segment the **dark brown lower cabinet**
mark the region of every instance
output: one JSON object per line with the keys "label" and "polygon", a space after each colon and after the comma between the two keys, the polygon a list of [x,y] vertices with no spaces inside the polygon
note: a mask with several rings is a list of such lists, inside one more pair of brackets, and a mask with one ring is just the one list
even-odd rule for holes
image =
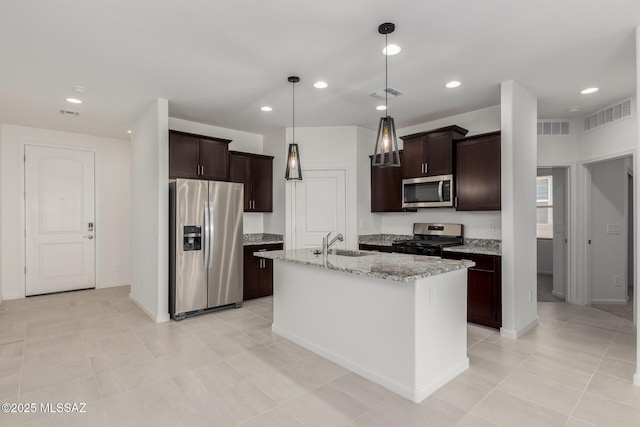
{"label": "dark brown lower cabinet", "polygon": [[273,260],[261,258],[254,255],[254,252],[281,250],[284,248],[282,243],[275,244],[253,245],[244,246],[244,266],[243,271],[244,277],[243,290],[244,294],[243,299],[246,300],[268,296],[273,294]]}
{"label": "dark brown lower cabinet", "polygon": [[392,247],[390,246],[377,245],[369,244],[359,244],[359,249],[361,250],[374,251],[391,253],[392,251]]}
{"label": "dark brown lower cabinet", "polygon": [[476,254],[444,251],[442,258],[453,259],[466,259],[476,262],[475,266],[468,269],[467,284],[467,321],[495,328],[500,328],[502,324],[501,287],[501,257],[492,255]]}

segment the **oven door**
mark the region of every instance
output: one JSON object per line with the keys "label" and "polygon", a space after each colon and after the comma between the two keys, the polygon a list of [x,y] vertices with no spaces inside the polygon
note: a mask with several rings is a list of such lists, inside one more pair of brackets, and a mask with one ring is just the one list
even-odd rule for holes
{"label": "oven door", "polygon": [[441,175],[439,176],[426,177],[407,179],[403,179],[403,208],[449,207],[453,206],[453,175]]}

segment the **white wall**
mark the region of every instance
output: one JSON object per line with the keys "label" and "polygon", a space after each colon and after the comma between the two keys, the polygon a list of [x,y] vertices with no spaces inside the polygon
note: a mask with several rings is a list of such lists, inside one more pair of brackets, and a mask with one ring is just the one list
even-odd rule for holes
{"label": "white wall", "polygon": [[[591,201],[591,258],[590,262],[591,278],[591,302],[596,303],[626,303],[626,257],[627,251],[626,240],[627,230],[626,213],[626,186],[627,174],[624,158],[596,163],[590,166],[592,182]],[[608,226],[616,226],[620,228],[618,234],[610,234],[606,231]],[[618,285],[613,282],[617,275]]]}
{"label": "white wall", "polygon": [[[261,135],[195,122],[174,118],[169,118],[169,129],[231,140],[232,141],[229,145],[229,150],[239,151],[259,154],[263,154],[263,136]],[[263,213],[248,212],[243,214],[243,233],[262,233],[264,229],[264,222]],[[274,164],[274,181],[277,176],[277,171]],[[269,229],[268,232],[274,232]]]}
{"label": "white wall", "polygon": [[[344,126],[340,127],[318,127],[296,128],[296,141],[299,145],[300,160],[304,179],[304,170],[337,169],[345,169],[346,181],[346,230],[334,230],[343,234],[345,247],[353,249],[357,248],[357,190],[357,128],[353,126]],[[291,230],[292,218],[295,214],[291,204],[292,183],[286,183],[286,239],[288,247],[293,247],[293,234]],[[291,128],[286,128],[286,141],[292,140]]]}
{"label": "white wall", "polygon": [[[404,234],[409,235],[414,233],[412,227],[414,222],[433,222],[460,223],[464,225],[464,237],[475,238],[501,239],[501,211],[471,212],[459,212],[452,208],[432,208],[428,209],[421,209],[416,212],[388,213],[374,213],[374,226],[379,227],[370,233]],[[501,126],[500,119],[500,105],[420,124],[415,126],[398,129],[397,134],[402,136],[452,125],[457,125],[469,130],[468,136],[499,130]],[[370,142],[370,154],[372,154],[375,142],[374,135]],[[365,207],[360,205],[361,211],[365,212]],[[398,140],[401,147],[403,140]],[[367,188],[371,185],[367,182]],[[368,176],[370,180],[370,170]]]}
{"label": "white wall", "polygon": [[[285,195],[286,181],[284,177],[286,165],[287,148],[286,139],[286,129],[282,129],[264,136],[263,143],[264,154],[274,156],[273,165],[273,212],[263,214],[263,229],[265,233],[285,234]],[[303,163],[305,158],[302,158]]]}
{"label": "white wall", "polygon": [[[383,216],[376,213],[371,213],[371,169],[369,156],[373,154],[377,132],[362,128],[357,128],[357,162],[356,166],[357,170],[357,209],[358,235],[373,234],[381,233]],[[404,234],[413,234],[411,233],[401,233]]]}
{"label": "white wall", "polygon": [[24,190],[24,168],[23,157],[25,144],[88,150],[95,152],[96,236],[96,288],[130,284],[129,208],[130,204],[130,143],[125,140],[3,124],[0,135],[0,258],[2,299],[12,299],[25,297],[24,280],[24,215],[22,194]]}
{"label": "white wall", "polygon": [[135,122],[132,130],[131,143],[131,251],[132,268],[130,297],[146,313],[157,322],[169,320],[168,305],[168,141],[168,101],[164,99],[157,99],[146,108]]}
{"label": "white wall", "polygon": [[503,324],[500,334],[512,338],[517,338],[537,323],[536,238],[536,179],[537,139],[536,131],[537,117],[537,99],[523,87],[514,81],[508,81],[501,84],[501,94],[502,206],[502,288]]}

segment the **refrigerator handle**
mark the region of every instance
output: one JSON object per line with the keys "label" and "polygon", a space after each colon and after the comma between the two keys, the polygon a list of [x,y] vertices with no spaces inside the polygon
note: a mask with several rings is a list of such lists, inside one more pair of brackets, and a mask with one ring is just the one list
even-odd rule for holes
{"label": "refrigerator handle", "polygon": [[204,222],[203,255],[203,262],[204,268],[209,268],[210,250],[211,252],[209,236],[210,234],[209,211],[209,203],[205,201],[204,203]]}
{"label": "refrigerator handle", "polygon": [[213,251],[215,238],[215,234],[214,211],[211,205],[211,201],[208,201],[209,219],[209,255],[209,259],[207,267],[210,268],[213,263]]}

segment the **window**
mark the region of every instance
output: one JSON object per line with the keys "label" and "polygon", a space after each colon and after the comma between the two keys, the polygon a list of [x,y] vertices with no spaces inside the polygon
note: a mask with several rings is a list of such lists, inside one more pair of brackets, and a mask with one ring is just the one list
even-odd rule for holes
{"label": "window", "polygon": [[537,179],[536,193],[537,211],[537,238],[544,238],[553,239],[553,188],[552,176],[548,175],[546,176],[538,176]]}

